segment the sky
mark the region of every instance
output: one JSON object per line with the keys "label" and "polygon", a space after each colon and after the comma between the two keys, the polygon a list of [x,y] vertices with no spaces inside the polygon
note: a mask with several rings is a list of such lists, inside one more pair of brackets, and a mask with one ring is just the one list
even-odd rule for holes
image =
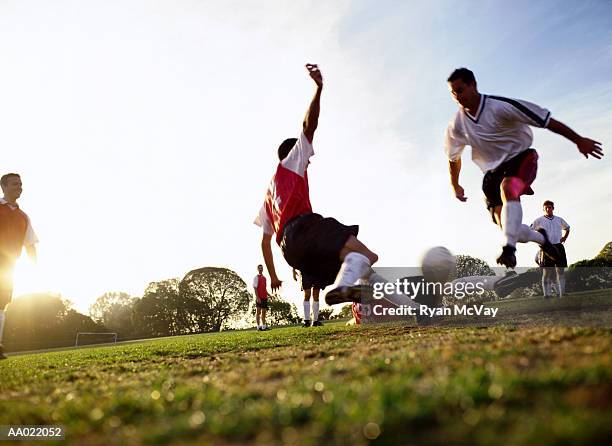
{"label": "sky", "polygon": [[[325,80],[320,117],[309,174],[314,211],[360,227],[360,239],[380,256],[380,267],[417,266],[426,248],[443,244],[456,254],[469,254],[493,264],[502,244],[502,233],[489,221],[480,190],[482,175],[465,150],[461,181],[469,201],[460,204],[451,193],[443,147],[444,130],[457,109],[445,82],[452,69],[465,65],[475,72],[481,92],[529,100],[550,109],[555,118],[609,148],[612,141],[612,27],[612,3],[605,1],[410,1],[169,1],[0,0],[0,171],[21,173],[24,189],[19,205],[28,213],[40,240],[38,264],[21,259],[15,276],[15,295],[45,291],[58,292],[83,312],[105,291],[124,291],[139,297],[149,282],[179,277],[200,266],[223,266],[235,270],[249,286],[260,262],[260,229],[252,224],[277,161],[276,148],[283,139],[296,136],[315,88],[303,65],[318,62]],[[523,200],[525,222],[538,218],[544,199],[556,201],[556,212],[573,227],[566,246],[570,262],[593,257],[612,237],[608,227],[612,218],[609,153],[603,160],[584,159],[572,143],[545,130],[533,129],[540,160],[534,195]],[[285,300],[300,303],[300,293],[278,249],[274,251]],[[537,246],[519,245],[518,264],[532,266]]]}

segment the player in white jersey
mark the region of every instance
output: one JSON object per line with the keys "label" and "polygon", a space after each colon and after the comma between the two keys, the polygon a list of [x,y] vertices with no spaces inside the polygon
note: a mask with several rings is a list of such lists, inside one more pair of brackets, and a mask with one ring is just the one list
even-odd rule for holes
{"label": "player in white jersey", "polygon": [[448,79],[449,89],[461,108],[449,124],[445,138],[445,149],[449,162],[450,179],[456,198],[463,202],[467,200],[464,190],[459,183],[461,167],[461,155],[466,145],[471,146],[473,160],[485,174],[482,188],[494,222],[503,230],[506,242],[496,262],[511,269],[516,266],[516,242],[533,242],[539,243],[546,256],[556,260],[560,254],[548,239],[545,229],[534,230],[522,223],[522,210],[520,199],[521,195],[533,195],[531,184],[536,178],[538,154],[531,146],[533,138],[530,126],[546,128],[575,143],[580,153],[586,158],[590,156],[599,159],[603,156],[603,150],[599,142],[581,136],[562,123],[552,118],[549,111],[530,102],[480,94],[473,73],[465,67],[454,71]]}
{"label": "player in white jersey", "polygon": [[567,265],[567,259],[564,244],[568,237],[570,232],[570,225],[562,218],[553,214],[554,208],[554,203],[547,199],[543,204],[544,215],[534,220],[531,227],[535,229],[544,228],[548,235],[550,241],[557,249],[560,255],[555,261],[545,256],[541,251],[538,255],[538,263],[542,268],[542,283],[543,293],[545,298],[551,297],[553,280],[557,282],[558,295],[561,299],[565,291],[565,281],[564,272]]}

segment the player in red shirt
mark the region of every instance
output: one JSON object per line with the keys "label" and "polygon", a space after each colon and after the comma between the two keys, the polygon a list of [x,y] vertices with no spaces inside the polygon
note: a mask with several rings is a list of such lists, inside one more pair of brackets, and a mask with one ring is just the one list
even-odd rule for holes
{"label": "player in red shirt", "polygon": [[265,277],[263,274],[263,266],[259,264],[257,268],[258,272],[253,281],[254,294],[256,299],[256,318],[258,331],[264,331],[268,330],[266,323],[266,315],[268,308],[268,303],[267,282]]}
{"label": "player in red shirt", "polygon": [[280,162],[267,190],[263,205],[255,221],[264,230],[261,246],[266,266],[270,275],[272,291],[279,289],[282,283],[276,273],[271,246],[272,235],[276,234],[276,241],[280,247],[287,262],[294,268],[311,277],[315,278],[320,285],[334,284],[333,289],[325,296],[328,305],[360,300],[361,287],[355,285],[359,279],[370,276],[372,272],[371,265],[378,260],[378,256],[357,239],[358,226],[346,226],[334,219],[313,213],[309,195],[307,168],[314,153],[312,142],[318,123],[321,95],[323,87],[323,78],[317,65],[307,63],[306,67],[316,86],[316,91],[306,115],[300,137],[287,139],[277,148]]}
{"label": "player in red shirt", "polygon": [[0,359],[5,359],[2,343],[2,339],[5,317],[5,308],[12,301],[13,278],[13,272],[16,260],[20,257],[24,245],[30,258],[34,261],[36,260],[36,250],[35,245],[38,241],[31,225],[29,217],[20,209],[16,202],[22,192],[22,184],[20,176],[14,173],[10,173],[0,177],[0,183],[4,196],[0,201]]}

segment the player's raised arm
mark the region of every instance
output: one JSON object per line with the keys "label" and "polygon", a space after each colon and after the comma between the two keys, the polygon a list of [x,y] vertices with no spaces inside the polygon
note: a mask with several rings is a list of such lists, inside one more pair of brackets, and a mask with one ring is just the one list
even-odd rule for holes
{"label": "player's raised arm", "polygon": [[303,127],[304,134],[310,143],[312,143],[315,131],[318,125],[318,121],[320,110],[320,99],[323,85],[323,81],[321,73],[317,65],[315,64],[306,64],[306,67],[309,72],[310,76],[316,84],[317,88],[304,120]]}
{"label": "player's raised arm", "polygon": [[280,288],[282,284],[282,281],[280,281],[276,274],[274,262],[273,255],[271,247],[271,242],[272,234],[263,233],[262,241],[261,244],[262,252],[266,266],[270,276],[271,284],[271,288],[273,292]]}
{"label": "player's raised arm", "polygon": [[551,131],[560,135],[575,143],[579,151],[583,154],[586,159],[589,155],[600,160],[603,156],[603,150],[601,146],[601,143],[581,136],[561,122],[551,118],[547,127]]}

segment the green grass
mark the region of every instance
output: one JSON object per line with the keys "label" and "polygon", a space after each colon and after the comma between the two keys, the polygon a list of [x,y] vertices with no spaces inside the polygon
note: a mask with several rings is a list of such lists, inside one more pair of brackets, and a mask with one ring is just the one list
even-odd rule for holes
{"label": "green grass", "polygon": [[[64,444],[101,445],[170,444],[356,444],[497,444],[501,445],[600,444],[612,435],[612,330],[609,325],[596,328],[514,324],[483,327],[452,327],[420,328],[398,325],[347,327],[338,323],[319,328],[286,328],[266,332],[244,331],[181,337],[114,346],[15,356],[0,363],[0,424],[64,424],[68,430]],[[495,304],[512,309],[512,301]],[[515,308],[525,304],[517,300]]]}

